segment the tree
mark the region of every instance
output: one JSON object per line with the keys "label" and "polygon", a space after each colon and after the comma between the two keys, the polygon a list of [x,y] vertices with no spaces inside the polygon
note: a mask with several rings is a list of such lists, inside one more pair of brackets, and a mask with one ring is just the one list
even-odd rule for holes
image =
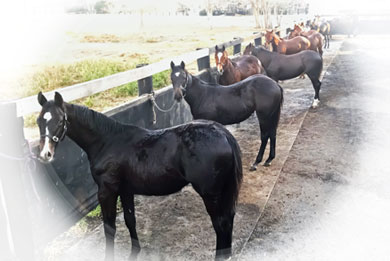
{"label": "tree", "polygon": [[255,18],[256,27],[259,28],[261,27],[260,22],[259,15],[260,17],[260,9],[263,16],[263,27],[266,28],[272,28],[272,24],[270,18],[270,10],[269,5],[267,0],[250,0]]}
{"label": "tree", "polygon": [[213,11],[213,5],[212,0],[207,0],[206,5],[207,16],[210,28],[211,30],[212,28],[211,18]]}
{"label": "tree", "polygon": [[108,13],[108,6],[106,1],[100,1],[96,2],[96,3],[94,7],[97,14],[104,14]]}
{"label": "tree", "polygon": [[259,0],[250,0],[251,6],[252,6],[253,14],[255,18],[255,26],[256,28],[260,28],[259,12],[260,8],[259,5]]}

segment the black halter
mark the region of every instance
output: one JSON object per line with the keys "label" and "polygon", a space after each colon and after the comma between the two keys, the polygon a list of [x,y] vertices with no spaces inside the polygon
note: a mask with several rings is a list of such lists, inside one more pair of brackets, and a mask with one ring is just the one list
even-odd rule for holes
{"label": "black halter", "polygon": [[187,71],[186,73],[186,81],[184,85],[185,86],[180,86],[181,90],[184,91],[183,95],[183,99],[185,96],[187,91],[187,87],[190,85],[192,85],[192,77]]}
{"label": "black halter", "polygon": [[67,119],[67,115],[65,112],[64,116],[63,121],[62,120],[63,125],[60,131],[61,131],[60,135],[56,135],[52,136],[47,134],[41,135],[41,137],[46,137],[50,138],[53,142],[58,143],[58,142],[63,140],[66,134],[67,130],[67,123],[68,123]]}

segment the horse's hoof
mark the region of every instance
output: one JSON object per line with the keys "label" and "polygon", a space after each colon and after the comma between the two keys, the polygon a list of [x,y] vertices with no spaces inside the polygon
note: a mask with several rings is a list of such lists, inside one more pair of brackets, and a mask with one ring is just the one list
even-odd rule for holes
{"label": "horse's hoof", "polygon": [[256,171],[257,170],[257,166],[256,165],[252,165],[249,170],[250,171]]}
{"label": "horse's hoof", "polygon": [[262,165],[266,167],[267,167],[271,166],[271,162],[266,162]]}
{"label": "horse's hoof", "polygon": [[320,102],[320,100],[318,99],[314,99],[312,106],[312,108],[317,108]]}

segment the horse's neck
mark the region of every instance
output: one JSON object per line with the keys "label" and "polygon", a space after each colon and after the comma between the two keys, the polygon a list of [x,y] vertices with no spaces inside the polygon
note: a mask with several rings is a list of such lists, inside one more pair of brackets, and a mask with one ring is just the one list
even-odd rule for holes
{"label": "horse's neck", "polygon": [[278,45],[273,41],[271,42],[272,46],[272,50],[273,52],[277,52],[278,50],[278,46],[280,45]]}
{"label": "horse's neck", "polygon": [[260,60],[263,67],[267,68],[269,65],[271,61],[274,54],[274,53],[267,50],[259,50],[258,49],[256,57],[257,55],[259,59]]}
{"label": "horse's neck", "polygon": [[279,45],[282,40],[283,39],[279,38],[276,34],[273,36],[273,41],[272,41],[277,47]]}
{"label": "horse's neck", "polygon": [[[66,134],[71,139],[87,153],[90,158],[94,153],[98,153],[104,146],[108,142],[110,135],[114,135],[115,133],[128,128],[127,125],[123,125],[115,121],[100,113],[72,104],[65,104],[65,108],[67,113],[69,123]],[[94,122],[98,120],[102,122]]]}
{"label": "horse's neck", "polygon": [[228,57],[227,62],[224,67],[224,71],[221,79],[223,79],[227,81],[228,82],[234,82],[234,74],[237,69],[236,67],[237,65],[236,63],[232,61],[231,61]]}
{"label": "horse's neck", "polygon": [[204,82],[198,78],[190,75],[191,79],[191,84],[189,84],[186,88],[186,92],[185,99],[186,101],[190,106],[192,110],[195,107],[200,106],[204,98],[207,91],[208,86],[208,83]]}

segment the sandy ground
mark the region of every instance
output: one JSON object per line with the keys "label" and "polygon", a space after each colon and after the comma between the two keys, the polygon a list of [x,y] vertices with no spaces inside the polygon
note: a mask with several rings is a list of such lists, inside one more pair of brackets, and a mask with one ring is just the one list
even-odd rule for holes
{"label": "sandy ground", "polygon": [[[256,172],[248,172],[249,166],[256,157],[260,143],[257,119],[253,116],[238,126],[228,126],[238,140],[243,154],[244,178],[235,220],[233,250],[236,255],[240,253],[247,243],[258,221],[291,148],[313,99],[314,92],[309,79],[294,79],[282,83],[285,93],[285,101],[278,133],[277,150],[277,156],[271,167],[267,168],[260,166]],[[165,197],[136,197],[136,206],[137,228],[142,249],[138,260],[213,260],[215,245],[215,235],[201,199],[190,186],[185,188],[179,193]],[[53,260],[100,260],[104,254],[104,236],[102,227],[100,224],[96,229],[87,233],[83,236],[68,234],[55,241],[46,251],[46,258]],[[128,232],[121,213],[117,219],[116,254],[117,261],[127,259],[130,250]],[[331,49],[326,51],[324,57],[325,68],[329,65],[336,54],[341,43],[341,40],[333,40]]]}

